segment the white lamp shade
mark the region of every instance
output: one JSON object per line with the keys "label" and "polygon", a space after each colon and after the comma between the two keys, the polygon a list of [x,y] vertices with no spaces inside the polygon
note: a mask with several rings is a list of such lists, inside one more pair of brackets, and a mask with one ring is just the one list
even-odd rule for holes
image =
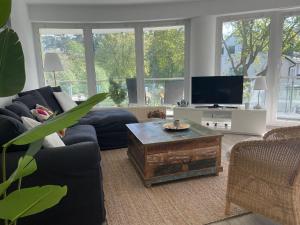
{"label": "white lamp shade", "polygon": [[259,76],[261,77],[257,77],[254,84],[254,88],[252,89],[257,90],[267,90],[267,86],[266,79],[264,76]]}
{"label": "white lamp shade", "polygon": [[47,53],[45,54],[44,65],[44,71],[47,72],[51,72],[62,71],[64,70],[59,57],[57,53]]}

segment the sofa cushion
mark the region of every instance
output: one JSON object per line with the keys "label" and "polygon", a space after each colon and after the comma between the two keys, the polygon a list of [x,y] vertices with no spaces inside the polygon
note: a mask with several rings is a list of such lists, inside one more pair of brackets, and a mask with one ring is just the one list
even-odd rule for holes
{"label": "sofa cushion", "polygon": [[20,97],[31,93],[35,91],[38,91],[43,97],[46,101],[48,105],[52,110],[53,111],[57,112],[58,114],[63,112],[63,111],[59,104],[55,98],[53,94],[53,90],[50,86],[46,86],[38,89],[24,92],[22,92],[18,94]]}
{"label": "sofa cushion", "polygon": [[[64,142],[61,139],[57,133],[55,132],[45,137],[43,141],[43,146],[47,148],[52,148],[61,147],[65,146]],[[23,123],[27,130],[30,130],[40,125],[41,125],[41,123],[33,119],[26,117],[21,117]]]}
{"label": "sofa cushion", "polygon": [[70,145],[82,142],[88,142],[92,141],[93,142],[98,143],[97,139],[96,132],[93,126],[87,125],[77,125],[67,129],[65,135],[62,139],[66,145]]}
{"label": "sofa cushion", "polygon": [[100,109],[102,110],[98,110],[92,111],[90,112],[79,121],[79,124],[86,124],[93,125],[96,129],[96,130],[98,134],[97,128],[103,132],[122,131],[127,131],[125,124],[133,123],[137,123],[138,122],[135,116],[131,113],[125,110],[119,109]]}
{"label": "sofa cushion", "polygon": [[[11,117],[3,115],[0,115],[0,146],[1,146],[14,138],[20,135],[25,132],[26,132],[26,129],[24,125],[19,121]],[[27,146],[20,146],[12,145],[9,149],[9,151],[25,151],[27,148]]]}
{"label": "sofa cushion", "polygon": [[120,109],[101,109],[99,110],[91,111],[79,121],[79,124],[84,124],[93,125],[96,131],[99,145],[101,150],[108,149],[112,149],[119,148],[127,146],[127,129],[126,124],[134,123],[138,122],[135,116],[131,113],[127,111]]}
{"label": "sofa cushion", "polygon": [[16,101],[14,102],[10,105],[6,106],[5,108],[15,113],[16,114],[20,117],[22,117],[22,116],[34,119],[34,117],[31,112],[29,108],[23,103],[21,102]]}
{"label": "sofa cushion", "polygon": [[55,92],[62,92],[62,90],[60,86],[55,86],[57,87],[51,87],[54,93]]}
{"label": "sofa cushion", "polygon": [[3,115],[11,117],[21,122],[21,119],[18,115],[11,111],[7,109],[1,108],[0,109],[0,115]]}
{"label": "sofa cushion", "polygon": [[17,98],[12,101],[14,102],[16,101],[24,103],[30,110],[35,108],[36,106],[36,104],[42,105],[43,106],[49,108],[49,107],[46,101],[41,94],[37,91],[32,91],[32,92],[28,94]]}
{"label": "sofa cushion", "polygon": [[64,111],[65,112],[70,110],[77,106],[77,103],[73,101],[73,100],[69,95],[64,92],[53,92],[54,95],[56,99],[59,103],[61,107]]}

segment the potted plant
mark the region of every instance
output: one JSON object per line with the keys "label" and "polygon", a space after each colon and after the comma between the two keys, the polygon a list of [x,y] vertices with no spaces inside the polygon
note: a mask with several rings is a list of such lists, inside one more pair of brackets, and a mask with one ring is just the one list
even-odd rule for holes
{"label": "potted plant", "polygon": [[244,80],[243,89],[243,100],[245,105],[245,109],[249,109],[250,108],[251,92],[251,81],[247,81],[249,80],[245,81]]}
{"label": "potted plant", "polygon": [[[17,224],[18,218],[26,217],[41,212],[58,204],[63,197],[67,194],[67,186],[50,185],[22,188],[22,179],[34,173],[37,169],[37,165],[34,157],[41,148],[42,142],[44,137],[57,131],[73,125],[95,105],[106,98],[107,94],[102,93],[96,95],[69,111],[59,115],[9,141],[2,146],[2,183],[0,183],[0,219],[4,220],[5,225]],[[6,26],[7,21],[10,15],[11,9],[11,0],[1,0],[0,5],[0,93],[0,97],[5,97],[14,95],[23,89],[25,82],[25,74],[24,57],[21,44],[18,37],[17,33],[10,28]],[[6,154],[11,145],[29,145],[28,149],[22,158],[20,158],[16,170],[8,177],[6,173]],[[9,193],[6,191],[14,182],[18,182],[18,189]]]}
{"label": "potted plant", "polygon": [[123,88],[121,84],[117,82],[112,79],[109,80],[110,85],[109,90],[110,97],[116,105],[120,107],[121,103],[125,100],[126,96],[126,92],[125,88]]}

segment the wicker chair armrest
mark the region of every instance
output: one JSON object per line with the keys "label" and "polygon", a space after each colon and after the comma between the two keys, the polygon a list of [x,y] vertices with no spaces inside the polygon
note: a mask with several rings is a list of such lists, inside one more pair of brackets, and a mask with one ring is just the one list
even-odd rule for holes
{"label": "wicker chair armrest", "polygon": [[276,128],[271,130],[266,133],[265,134],[263,137],[264,140],[278,140],[283,139],[296,138],[300,138],[300,126],[293,126],[291,127],[286,127]]}
{"label": "wicker chair armrest", "polygon": [[264,140],[260,141],[248,141],[239,143],[234,146],[231,153],[230,162],[230,172],[236,169],[243,170],[247,173],[261,179],[267,180],[272,183],[280,184],[285,185],[294,185],[295,179],[298,174],[298,172],[300,165],[300,141],[299,137],[294,139],[287,139],[268,141]]}

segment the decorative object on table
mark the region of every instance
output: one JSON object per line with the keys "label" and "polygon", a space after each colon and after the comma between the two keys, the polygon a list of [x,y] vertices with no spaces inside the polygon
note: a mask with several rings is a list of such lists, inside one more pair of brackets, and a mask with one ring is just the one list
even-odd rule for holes
{"label": "decorative object on table", "polygon": [[121,106],[119,105],[125,100],[126,96],[126,89],[122,87],[122,85],[121,84],[117,82],[112,79],[110,79],[109,82],[110,83],[109,92],[110,97],[117,106]]}
{"label": "decorative object on table", "polygon": [[177,105],[180,107],[187,107],[189,104],[189,102],[184,99],[183,99],[179,102],[177,102]]}
{"label": "decorative object on table", "polygon": [[165,129],[171,131],[181,131],[186,130],[190,128],[190,124],[183,122],[178,121],[180,120],[174,120],[173,122],[169,122],[164,124],[163,127]]}
{"label": "decorative object on table", "polygon": [[180,120],[176,119],[173,121],[174,128],[175,127],[176,128],[180,127]]}
{"label": "decorative object on table", "polygon": [[264,76],[260,76],[255,79],[254,88],[253,90],[257,90],[259,91],[258,96],[258,100],[257,105],[253,108],[256,109],[262,109],[261,105],[260,104],[260,97],[261,91],[263,91],[267,90],[267,86],[266,79]]}
{"label": "decorative object on table", "polygon": [[153,110],[155,111],[150,111],[147,116],[149,118],[147,119],[154,118],[166,119],[166,113],[160,110]]}
{"label": "decorative object on table", "polygon": [[44,72],[52,72],[53,74],[55,88],[57,85],[56,76],[56,72],[63,71],[64,69],[62,65],[61,61],[58,54],[56,53],[51,53],[49,52],[45,54],[44,65]]}

